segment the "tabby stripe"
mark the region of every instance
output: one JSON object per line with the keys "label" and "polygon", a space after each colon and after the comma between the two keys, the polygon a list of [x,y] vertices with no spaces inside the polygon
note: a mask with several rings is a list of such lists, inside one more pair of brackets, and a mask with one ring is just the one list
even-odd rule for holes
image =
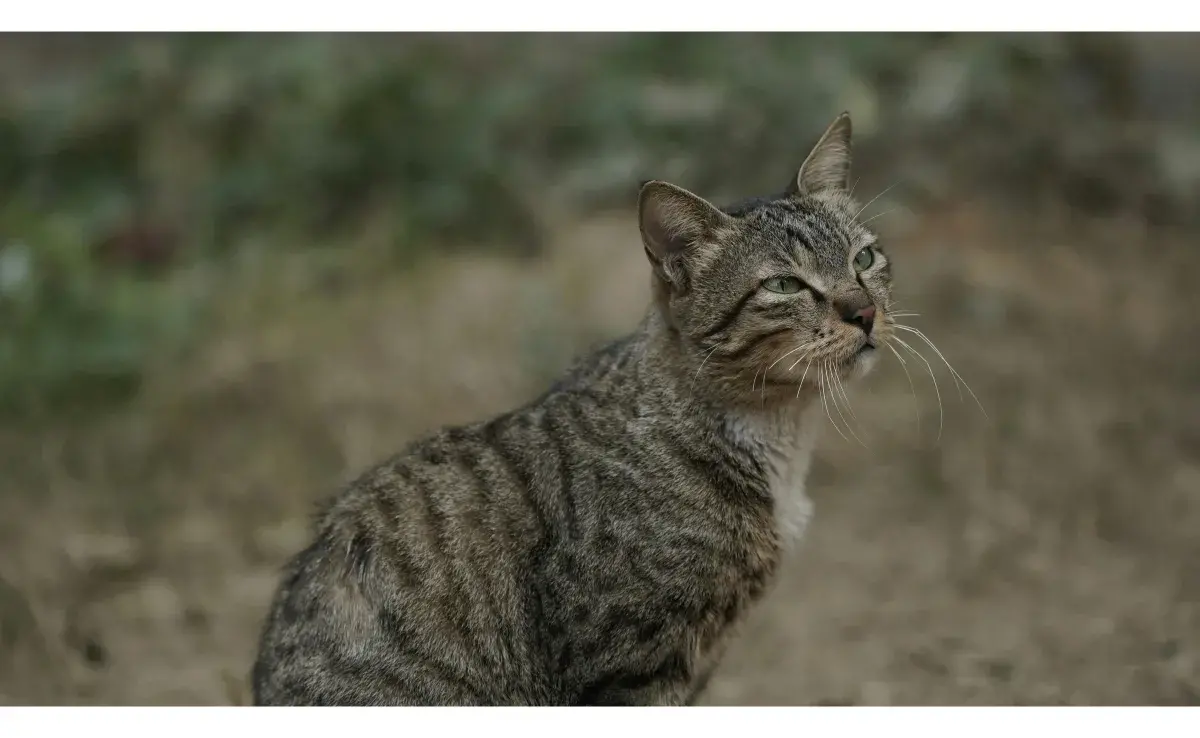
{"label": "tabby stripe", "polygon": [[767,470],[758,455],[745,450],[735,442],[726,437],[718,436],[717,443],[721,446],[720,450],[729,465],[735,467],[751,481],[751,486],[765,495],[767,486]]}
{"label": "tabby stripe", "polygon": [[736,304],[727,312],[715,326],[702,335],[704,339],[710,338],[729,327],[736,319],[750,299],[756,294],[758,290],[757,285],[740,298]]}
{"label": "tabby stripe", "polygon": [[[396,530],[400,523],[401,517],[392,492],[386,489],[374,489],[371,496],[376,512],[385,523],[378,541],[387,549],[389,556],[379,557],[382,562],[395,570],[401,581],[401,586],[406,588],[414,586],[418,580],[418,563],[407,546],[407,542],[401,539]],[[370,584],[364,579],[363,585]]]}
{"label": "tabby stripe", "polygon": [[[450,596],[455,603],[467,601],[462,581],[458,575],[459,568],[448,546],[450,539],[447,533],[448,520],[446,512],[438,508],[436,501],[431,493],[430,485],[417,477],[409,467],[401,466],[396,469],[401,477],[420,494],[427,525],[434,539],[429,544],[442,563],[441,570],[444,580],[448,583]],[[461,622],[454,621],[464,639],[468,637],[468,632]]]}
{"label": "tabby stripe", "polygon": [[811,252],[812,248],[804,234],[793,226],[789,225],[785,227],[787,235],[792,242],[796,242]]}
{"label": "tabby stripe", "polygon": [[517,486],[537,524],[540,535],[544,538],[549,534],[550,529],[543,508],[539,503],[538,496],[532,488],[532,477],[525,468],[524,463],[525,459],[503,439],[493,431],[487,433],[487,439],[497,459],[504,466],[507,473],[517,482]]}
{"label": "tabby stripe", "polygon": [[784,319],[788,319],[792,318],[795,306],[791,302],[785,301],[778,301],[774,302],[762,303],[754,305],[749,308],[756,314],[769,318]]}
{"label": "tabby stripe", "polygon": [[744,487],[744,480],[740,479],[740,475],[737,471],[710,458],[704,454],[694,451],[686,445],[678,447],[678,452],[683,459],[689,463],[693,470],[699,474],[708,482],[719,488],[727,487],[731,483],[736,487]]}
{"label": "tabby stripe", "polygon": [[543,417],[544,424],[543,431],[552,444],[559,462],[559,497],[561,502],[563,519],[566,527],[566,535],[569,540],[576,540],[578,536],[578,528],[573,491],[573,471],[570,452],[566,447],[567,434],[548,411]]}
{"label": "tabby stripe", "polygon": [[436,503],[431,494],[430,486],[418,478],[409,467],[404,465],[396,467],[396,472],[407,485],[418,493],[421,499],[421,507],[425,514],[425,521],[429,532],[432,536],[431,547],[444,559],[449,560],[449,555],[444,546],[444,530],[446,522],[445,514],[437,508]]}
{"label": "tabby stripe", "polygon": [[[389,637],[392,645],[405,657],[401,660],[406,672],[415,666],[422,667],[433,674],[439,684],[452,688],[463,684],[479,698],[488,693],[487,685],[474,683],[468,670],[456,667],[452,662],[448,662],[439,655],[438,649],[430,648],[421,648],[418,644],[429,644],[429,639],[416,632],[410,627],[405,627],[402,621],[391,610],[381,609],[379,613],[380,626]],[[406,674],[392,674],[392,681],[403,686],[415,686],[412,679]]]}
{"label": "tabby stripe", "polygon": [[765,341],[776,336],[794,331],[794,327],[783,327],[760,334],[756,336],[741,347],[734,349],[727,353],[722,352],[721,357],[733,360],[741,358]]}
{"label": "tabby stripe", "polygon": [[585,685],[577,698],[577,704],[586,705],[620,704],[620,692],[634,692],[666,682],[686,682],[689,677],[689,670],[686,658],[681,653],[673,653],[651,671],[643,672],[614,671],[605,674]]}
{"label": "tabby stripe", "polygon": [[[494,654],[485,637],[488,627],[501,623],[501,611],[489,582],[493,562],[484,558],[485,549],[476,551],[474,556],[466,556],[467,565],[458,569],[462,578],[474,578],[475,582],[464,582],[466,587],[482,594],[490,617],[485,618],[485,628],[468,628],[474,635],[475,649],[494,666],[499,666],[502,660]],[[489,504],[491,485],[494,480],[489,480],[481,458],[472,451],[460,448],[455,458],[461,469],[471,476],[482,500],[473,511],[478,517],[479,527],[476,532],[488,540],[492,540],[494,531],[491,525],[491,515],[494,511]]]}

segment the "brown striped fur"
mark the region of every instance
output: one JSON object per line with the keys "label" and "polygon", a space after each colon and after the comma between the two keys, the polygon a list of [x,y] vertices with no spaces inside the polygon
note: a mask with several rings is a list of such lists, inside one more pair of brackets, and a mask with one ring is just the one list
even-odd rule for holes
{"label": "brown striped fur", "polygon": [[[675,186],[653,181],[643,186],[638,215],[652,274],[653,302],[637,330],[580,360],[557,384],[527,406],[473,425],[444,429],[405,448],[358,478],[320,514],[313,543],[289,563],[265,626],[253,677],[256,704],[331,705],[674,705],[691,703],[702,690],[739,620],[769,590],[782,549],[801,532],[808,510],[802,487],[821,407],[816,372],[802,376],[806,361],[826,364],[844,380],[863,374],[874,359],[866,328],[847,320],[846,310],[874,304],[882,315],[890,300],[890,267],[876,245],[872,267],[858,271],[852,259],[876,238],[854,218],[858,211],[845,187],[849,163],[850,120],[844,115],[832,125],[784,193],[722,210]],[[763,280],[782,275],[798,277],[806,286],[790,295],[764,289]]]}

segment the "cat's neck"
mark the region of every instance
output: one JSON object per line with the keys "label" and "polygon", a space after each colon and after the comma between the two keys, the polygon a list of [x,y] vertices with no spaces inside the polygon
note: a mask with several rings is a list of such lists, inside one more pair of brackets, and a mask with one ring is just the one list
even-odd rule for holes
{"label": "cat's neck", "polygon": [[636,336],[641,357],[639,372],[652,378],[650,383],[680,415],[695,419],[704,418],[710,426],[773,455],[810,452],[824,420],[820,396],[814,387],[806,387],[794,395],[789,392],[781,396],[734,396],[696,381],[696,371],[686,359],[688,353],[680,338],[653,309],[639,326]]}

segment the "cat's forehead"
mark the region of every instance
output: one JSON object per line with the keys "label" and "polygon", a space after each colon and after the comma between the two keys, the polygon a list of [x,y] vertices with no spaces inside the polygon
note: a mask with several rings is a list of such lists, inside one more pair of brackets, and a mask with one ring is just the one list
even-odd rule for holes
{"label": "cat's forehead", "polygon": [[801,263],[817,268],[841,269],[845,264],[848,253],[870,243],[874,238],[868,230],[855,221],[851,203],[838,201],[827,202],[808,199],[783,198],[779,199],[758,199],[739,204],[725,211],[739,220],[759,245],[780,251]]}

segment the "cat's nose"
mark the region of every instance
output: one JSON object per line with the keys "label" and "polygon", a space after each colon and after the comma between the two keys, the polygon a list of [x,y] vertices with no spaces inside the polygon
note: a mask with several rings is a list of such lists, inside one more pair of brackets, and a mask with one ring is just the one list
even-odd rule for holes
{"label": "cat's nose", "polygon": [[876,313],[876,307],[868,302],[864,306],[863,302],[852,302],[850,303],[842,303],[837,306],[842,319],[846,322],[859,327],[869,336],[871,334]]}

